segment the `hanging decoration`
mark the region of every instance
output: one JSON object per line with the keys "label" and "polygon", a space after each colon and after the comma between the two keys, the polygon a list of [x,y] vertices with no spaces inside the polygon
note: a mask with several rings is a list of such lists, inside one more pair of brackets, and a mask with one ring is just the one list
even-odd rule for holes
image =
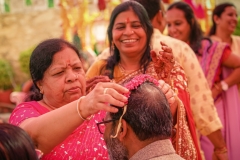
{"label": "hanging decoration", "polygon": [[204,7],[203,7],[201,3],[197,3],[193,1],[195,0],[185,0],[186,4],[187,3],[193,8],[194,12],[194,13],[198,19],[204,19],[205,17]]}
{"label": "hanging decoration", "polygon": [[105,0],[98,0],[98,7],[100,11],[105,10],[106,6]]}
{"label": "hanging decoration", "polygon": [[[61,16],[63,20],[62,26],[63,28],[63,38],[69,41],[73,41],[73,32],[77,32],[81,40],[83,51],[87,48],[95,48],[92,46],[96,46],[96,43],[99,43],[98,39],[104,39],[101,37],[105,37],[101,34],[106,34],[105,30],[101,28],[107,28],[107,26],[111,12],[115,7],[117,5],[122,2],[119,1],[121,0],[99,0],[95,1],[83,0],[79,1],[60,0],[60,4],[59,4],[61,11]],[[107,43],[105,38],[103,43]],[[98,30],[98,33],[94,32]]]}

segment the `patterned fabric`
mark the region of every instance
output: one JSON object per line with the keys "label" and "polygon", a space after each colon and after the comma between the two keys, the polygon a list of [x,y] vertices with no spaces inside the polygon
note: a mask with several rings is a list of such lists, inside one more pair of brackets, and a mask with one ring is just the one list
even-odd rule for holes
{"label": "patterned fabric", "polygon": [[[176,63],[170,75],[172,84],[170,84],[173,88],[180,98],[178,107],[178,122],[176,126],[177,131],[174,141],[173,145],[179,155],[184,158],[189,160],[200,159],[200,153],[198,148],[196,135],[193,121],[191,113],[189,108],[190,106],[189,99],[189,95],[187,91],[187,84],[185,74],[181,67]],[[143,69],[139,69],[128,74],[124,74],[119,65],[115,65],[114,70],[114,81],[117,83],[122,84],[130,78],[143,73]],[[95,76],[100,75],[104,75],[105,73],[104,67],[106,66],[106,61],[104,60],[97,61],[91,66],[86,74],[87,79],[93,78]],[[159,76],[156,74],[153,62],[151,62],[147,69],[145,74],[148,74],[152,76],[157,79],[161,79],[161,72]],[[181,100],[182,100],[187,101],[182,103]]]}
{"label": "patterned fabric", "polygon": [[[108,156],[105,143],[102,134],[99,133],[96,123],[101,121],[105,116],[105,112],[100,112],[96,114],[90,121],[86,121],[80,126],[60,144],[53,149],[50,153],[43,156],[41,160],[54,160],[52,159],[61,160],[69,160],[73,159],[76,160],[80,159],[89,160],[108,160]],[[34,117],[38,117],[50,111],[38,103],[39,102],[32,101],[30,102],[25,102],[18,105],[14,110],[11,115],[9,122],[12,124],[19,126],[21,122],[29,118]]]}
{"label": "patterned fabric", "polygon": [[215,107],[214,106],[214,102],[212,96],[212,94],[207,81],[205,77],[201,67],[195,54],[189,46],[189,45],[181,41],[168,36],[163,35],[156,29],[154,29],[154,33],[152,37],[152,48],[156,51],[160,51],[159,42],[161,41],[168,45],[168,46],[172,48],[173,54],[175,58],[183,68],[184,71],[187,77],[188,83],[188,90],[190,94],[190,103],[191,109],[196,127],[202,135],[208,135],[213,132],[217,130],[222,128],[222,124],[219,118]]}
{"label": "patterned fabric", "polygon": [[[237,86],[235,85],[231,87],[226,91],[222,93],[215,102],[215,105],[217,109],[218,113],[223,125],[222,134],[227,145],[228,151],[229,149],[228,155],[230,160],[235,160],[239,159],[240,155],[239,149],[240,147],[240,141],[236,138],[240,133],[240,100],[238,95]],[[232,70],[221,66],[222,62],[228,58],[230,54],[229,50],[229,46],[224,43],[219,42],[215,42],[208,51],[204,52],[202,56],[199,58],[205,74],[209,83],[209,87],[212,88],[214,83],[219,82],[227,77],[231,74]],[[201,140],[201,147],[204,152],[206,160],[211,160],[213,152],[214,147],[206,137],[202,135]],[[208,45],[203,47],[204,48],[208,48]],[[220,74],[219,72],[220,69]]]}
{"label": "patterned fabric", "polygon": [[165,139],[167,140],[160,140],[152,143],[146,146],[133,155],[129,160],[184,160],[180,156],[176,154],[174,149],[173,148],[169,139]]}

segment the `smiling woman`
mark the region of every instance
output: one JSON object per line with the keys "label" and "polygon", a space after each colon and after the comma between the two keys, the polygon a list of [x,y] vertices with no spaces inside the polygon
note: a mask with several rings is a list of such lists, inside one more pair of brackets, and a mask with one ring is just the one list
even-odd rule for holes
{"label": "smiling woman", "polygon": [[[235,126],[240,126],[239,122],[240,112],[239,106],[240,102],[239,96],[237,92],[237,83],[240,83],[239,74],[240,76],[240,57],[232,53],[230,49],[230,46],[225,43],[213,41],[210,38],[204,37],[202,30],[196,19],[192,9],[186,2],[175,2],[170,5],[166,13],[169,35],[180,40],[187,42],[194,51],[200,63],[208,83],[208,85],[212,92],[212,96],[214,100],[214,103],[220,119],[223,125],[222,132],[224,139],[219,137],[211,141],[222,145],[212,145],[210,141],[207,137],[202,135],[200,138],[201,142],[201,146],[204,152],[205,159],[210,160],[213,155],[219,158],[228,156],[230,160],[235,160],[239,159],[240,155],[238,148],[240,148],[240,143],[234,138],[240,134],[240,128]],[[215,8],[213,14],[213,18],[215,22],[215,33],[218,33],[224,37],[229,33],[233,32],[237,16],[235,7],[231,4],[227,4],[227,6],[224,10],[224,5]],[[220,28],[224,28],[224,30],[220,30]],[[228,147],[229,152],[226,151]],[[222,11],[222,16],[220,11],[220,10]],[[223,144],[225,140],[226,144]],[[208,110],[203,111],[207,112]]]}
{"label": "smiling woman", "polygon": [[[169,101],[173,117],[174,133],[172,139],[173,145],[179,155],[186,159],[198,159],[200,156],[197,144],[195,129],[191,112],[189,107],[189,95],[187,89],[187,82],[185,74],[183,70],[173,58],[171,49],[163,43],[161,43],[163,50],[158,53],[151,51],[150,44],[151,37],[153,32],[153,28],[146,12],[142,5],[134,1],[127,1],[117,6],[113,11],[110,18],[110,23],[108,27],[108,38],[111,50],[111,56],[106,60],[100,60],[95,62],[88,70],[86,76],[89,82],[91,82],[93,86],[88,85],[87,89],[91,90],[100,80],[102,78],[95,78],[101,75],[101,77],[106,76],[105,80],[107,79],[120,84],[123,84],[130,79],[140,74],[148,74],[157,79],[158,80],[165,80],[165,87],[160,87],[162,90],[169,89],[171,94],[164,92]],[[191,154],[188,155],[184,154],[187,152]]]}

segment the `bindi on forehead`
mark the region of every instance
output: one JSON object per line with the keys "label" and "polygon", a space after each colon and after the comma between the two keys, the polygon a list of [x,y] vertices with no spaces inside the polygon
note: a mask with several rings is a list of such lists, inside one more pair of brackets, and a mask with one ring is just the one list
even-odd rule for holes
{"label": "bindi on forehead", "polygon": [[129,23],[130,22],[129,17],[127,17],[126,22],[127,23]]}
{"label": "bindi on forehead", "polygon": [[67,66],[71,66],[69,58],[67,61],[66,59],[66,64]]}

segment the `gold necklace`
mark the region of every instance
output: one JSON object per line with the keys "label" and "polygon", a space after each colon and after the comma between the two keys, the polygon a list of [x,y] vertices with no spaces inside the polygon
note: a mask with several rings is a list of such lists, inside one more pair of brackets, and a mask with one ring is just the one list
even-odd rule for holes
{"label": "gold necklace", "polygon": [[120,62],[119,61],[118,65],[122,74],[127,75],[132,72],[137,71],[135,70],[128,70],[124,69],[124,68]]}

